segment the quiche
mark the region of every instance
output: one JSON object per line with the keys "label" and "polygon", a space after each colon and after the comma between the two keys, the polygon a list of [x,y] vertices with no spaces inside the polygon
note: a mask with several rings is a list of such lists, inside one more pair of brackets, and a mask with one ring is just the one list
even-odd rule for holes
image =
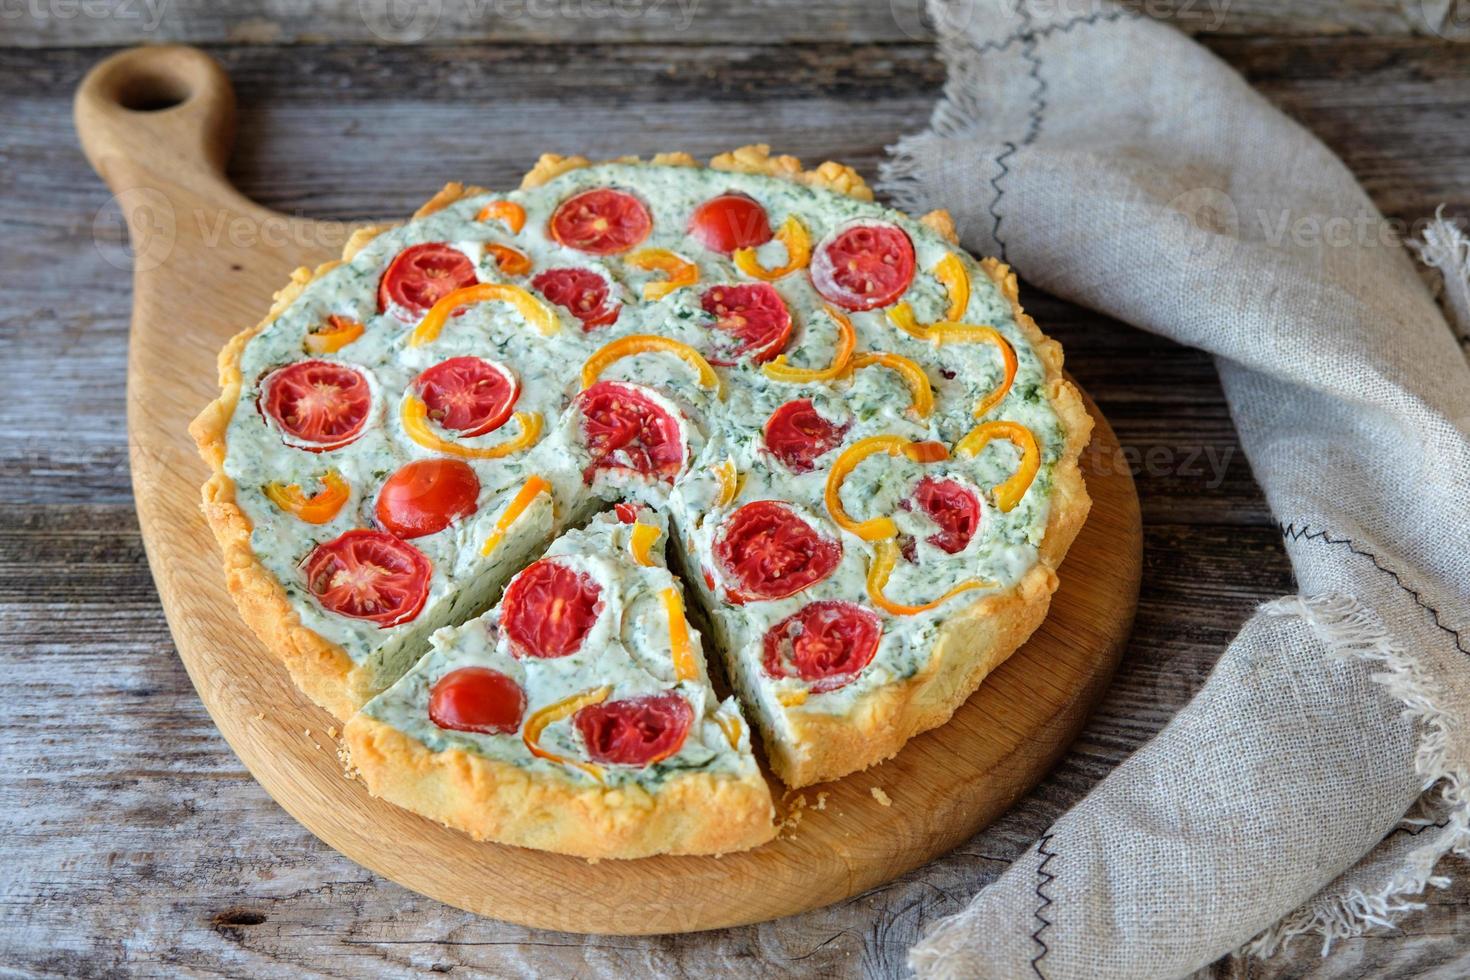
{"label": "quiche", "polygon": [[[512,193],[449,185],[404,225],[359,231],[339,261],[295,274],[262,323],[234,338],[220,356],[221,393],[191,427],[212,472],[203,507],[223,552],[227,583],[244,617],[308,696],[346,721],[345,747],[372,793],[482,838],[595,857],[728,852],[772,836],[772,800],[751,753],[754,740],[778,778],[792,788],[836,778],[892,757],[911,736],[942,723],[1044,619],[1062,560],[1090,508],[1077,460],[1093,423],[1062,371],[1062,352],[1024,312],[1009,268],[964,253],[943,211],[915,219],[878,204],[853,170],[830,161],[811,171],[758,145],[721,155],[704,168],[682,153],[601,163],[546,155]],[[733,699],[712,687],[704,646]]]}

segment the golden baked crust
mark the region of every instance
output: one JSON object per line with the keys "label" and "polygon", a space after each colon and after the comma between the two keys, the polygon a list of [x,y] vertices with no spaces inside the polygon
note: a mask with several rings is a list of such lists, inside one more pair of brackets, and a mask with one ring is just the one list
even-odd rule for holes
{"label": "golden baked crust", "polygon": [[653,794],[635,786],[614,789],[591,786],[553,775],[534,774],[505,762],[462,751],[433,752],[417,740],[376,719],[359,713],[346,724],[343,737],[350,763],[374,795],[471,835],[475,838],[593,858],[635,858],[658,854],[721,854],[755,847],[773,838],[777,830],[769,789],[757,771],[741,777],[694,773],[674,774]]}

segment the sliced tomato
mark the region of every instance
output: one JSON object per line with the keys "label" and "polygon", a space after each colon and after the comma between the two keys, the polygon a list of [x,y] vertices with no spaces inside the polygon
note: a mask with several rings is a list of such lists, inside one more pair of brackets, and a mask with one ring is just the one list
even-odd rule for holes
{"label": "sliced tomato", "polygon": [[418,549],[385,532],[356,528],[316,547],[301,564],[308,590],[328,611],[347,617],[371,621],[384,629],[415,619],[428,597],[432,564]]}
{"label": "sliced tomato", "polygon": [[691,236],[711,250],[728,255],[741,248],[758,246],[772,240],[773,234],[766,211],[759,203],[745,194],[731,192],[720,195],[701,204],[692,213],[688,230]]}
{"label": "sliced tomato", "polygon": [[632,524],[636,523],[641,509],[638,503],[620,502],[614,505],[614,510],[620,522],[626,524]]}
{"label": "sliced tomato", "polygon": [[958,553],[968,545],[979,527],[981,516],[980,503],[975,493],[956,480],[945,480],[926,477],[917,484],[912,500],[929,519],[939,526],[939,531],[926,540],[950,554]]}
{"label": "sliced tomato", "polygon": [[602,612],[601,588],[591,577],[553,559],[538,560],[522,571],[508,586],[503,597],[501,625],[516,655],[544,658],[559,658],[576,652]]}
{"label": "sliced tomato", "polygon": [[693,721],[693,710],[687,701],[676,692],[658,694],[596,704],[580,709],[572,718],[583,739],[588,754],[594,761],[618,765],[645,766],[665,759],[679,751],[686,740]]}
{"label": "sliced tomato", "polygon": [[652,217],[647,207],[635,196],[624,191],[603,187],[582,192],[561,203],[551,217],[549,227],[550,236],[562,245],[593,254],[604,255],[626,251],[647,237],[652,227]]}
{"label": "sliced tomato", "polygon": [[764,433],[767,448],[793,472],[800,473],[812,471],[816,460],[841,444],[849,426],[834,424],[818,413],[810,399],[798,399],[786,403],[776,410],[766,422]]}
{"label": "sliced tomato", "polygon": [[427,407],[429,417],[439,425],[466,438],[482,435],[498,428],[509,418],[520,391],[519,382],[509,368],[500,363],[473,356],[461,356],[446,360],[425,370],[411,383]]}
{"label": "sliced tomato", "polygon": [[776,357],[786,346],[792,329],[792,316],[777,290],[768,283],[717,285],[705,291],[701,298],[702,309],[716,318],[712,327],[726,336],[709,359],[714,365],[731,366],[747,356],[752,363],[763,363]]}
{"label": "sliced tomato", "polygon": [[259,405],[264,413],[283,433],[289,445],[315,452],[337,449],[354,441],[364,430],[372,405],[372,391],[366,376],[359,371],[342,364],[319,360],[306,360],[283,366],[262,379]]}
{"label": "sliced tomato", "polygon": [[576,400],[583,418],[582,431],[593,460],[585,475],[589,483],[596,470],[622,470],[671,482],[683,467],[684,449],[679,423],[673,415],[637,386],[616,382],[598,382],[582,392]]}
{"label": "sliced tomato", "polygon": [[455,290],[476,284],[478,280],[471,260],[464,254],[443,243],[425,243],[410,247],[399,253],[390,264],[380,280],[378,298],[379,312],[393,311],[396,316],[410,322],[420,319],[436,302]]}
{"label": "sliced tomato", "polygon": [[813,693],[835,690],[851,682],[874,658],[882,633],[882,624],[876,613],[849,602],[826,600],[811,603],[772,627],[764,637],[763,666],[769,676],[779,678],[795,676],[806,682]]}
{"label": "sliced tomato", "polygon": [[811,262],[810,273],[814,287],[827,300],[851,311],[869,310],[891,304],[901,296],[912,282],[916,263],[913,245],[907,234],[897,226],[887,223],[865,222],[834,231],[818,244]]}
{"label": "sliced tomato", "polygon": [[455,459],[435,458],[415,461],[400,468],[384,483],[376,502],[376,516],[380,525],[400,538],[410,539],[438,532],[457,520],[476,512],[480,484],[475,472],[467,463]]}
{"label": "sliced tomato", "polygon": [[572,267],[547,269],[534,276],[530,284],[549,301],[566,309],[581,322],[584,331],[616,322],[621,310],[621,304],[609,304],[609,284],[605,278],[589,269]]}
{"label": "sliced tomato", "polygon": [[834,571],[843,555],[838,542],[821,534],[790,507],[777,501],[763,500],[744,505],[727,519],[714,544],[715,557],[728,584],[725,591],[734,603],[785,598],[822,581]]}
{"label": "sliced tomato", "polygon": [[428,708],[429,718],[438,728],[486,734],[512,734],[520,728],[526,705],[526,696],[515,680],[500,671],[484,667],[464,667],[452,671],[440,678],[432,687]]}

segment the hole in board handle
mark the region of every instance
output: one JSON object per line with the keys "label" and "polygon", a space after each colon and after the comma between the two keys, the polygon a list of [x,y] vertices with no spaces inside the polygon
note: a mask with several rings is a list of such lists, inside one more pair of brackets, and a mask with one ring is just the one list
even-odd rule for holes
{"label": "hole in board handle", "polygon": [[182,79],[159,74],[143,73],[125,79],[116,87],[116,100],[125,109],[135,112],[159,112],[179,106],[188,100],[192,94],[187,84]]}

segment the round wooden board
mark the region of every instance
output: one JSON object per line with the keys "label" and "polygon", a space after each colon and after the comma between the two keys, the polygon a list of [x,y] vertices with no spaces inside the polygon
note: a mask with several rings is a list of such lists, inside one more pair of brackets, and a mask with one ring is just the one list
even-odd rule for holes
{"label": "round wooden board", "polygon": [[[1094,508],[1062,571],[1062,584],[1045,625],[944,726],[916,738],[895,758],[871,770],[801,792],[802,817],[769,846],[720,858],[662,858],[594,863],[557,855],[479,842],[368,796],[361,784],[343,777],[335,752],[333,720],[298,693],[274,658],[245,630],[225,589],[216,549],[198,506],[205,471],[185,428],[216,392],[215,354],[229,336],[258,320],[294,268],[336,258],[349,229],[273,213],[241,197],[222,176],[234,132],[234,95],[219,65],[194,48],[152,47],[115,54],[92,71],[76,93],[75,121],[88,158],[117,196],[135,246],[135,287],[128,380],[128,417],[134,490],[149,560],[177,647],[204,704],[235,752],[276,801],[321,839],[359,864],[453,906],[531,926],[582,932],[640,934],[701,930],[766,920],[832,903],[891,879],[953,848],[992,821],[1041,778],[1073,738],[1110,677],[1132,625],[1141,568],[1141,533],[1137,497],[1110,427],[1089,401],[1098,428],[1082,462]],[[799,807],[795,793],[781,804],[785,814]]]}

